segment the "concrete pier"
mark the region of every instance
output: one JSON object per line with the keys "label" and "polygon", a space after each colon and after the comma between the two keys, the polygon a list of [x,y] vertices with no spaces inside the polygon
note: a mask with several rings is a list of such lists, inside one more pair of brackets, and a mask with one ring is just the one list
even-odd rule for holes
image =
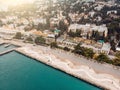
{"label": "concrete pier", "polygon": [[14,51],[14,49],[11,49],[0,53],[0,56],[8,53]]}

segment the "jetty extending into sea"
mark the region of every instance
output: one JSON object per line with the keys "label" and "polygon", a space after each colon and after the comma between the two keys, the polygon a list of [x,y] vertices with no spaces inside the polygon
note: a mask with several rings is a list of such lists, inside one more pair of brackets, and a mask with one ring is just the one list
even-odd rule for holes
{"label": "jetty extending into sea", "polygon": [[14,49],[11,49],[7,50],[3,52],[0,53],[0,56],[11,52],[15,50]]}

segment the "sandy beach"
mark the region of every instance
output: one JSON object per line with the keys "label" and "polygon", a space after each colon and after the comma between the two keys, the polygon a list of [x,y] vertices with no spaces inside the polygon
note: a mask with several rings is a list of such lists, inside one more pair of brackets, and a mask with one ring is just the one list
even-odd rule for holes
{"label": "sandy beach", "polygon": [[38,46],[34,46],[31,44],[26,44],[21,42],[15,41],[10,42],[10,43],[18,45],[23,46],[15,50],[17,51],[33,58],[37,60],[53,67],[60,70],[65,72],[76,77],[84,80],[101,87],[112,90],[120,90],[120,70],[116,69],[113,68],[113,66],[105,64],[101,64],[93,61],[88,60],[83,57],[79,57],[71,53],[60,50],[54,49],[48,48],[50,47]]}

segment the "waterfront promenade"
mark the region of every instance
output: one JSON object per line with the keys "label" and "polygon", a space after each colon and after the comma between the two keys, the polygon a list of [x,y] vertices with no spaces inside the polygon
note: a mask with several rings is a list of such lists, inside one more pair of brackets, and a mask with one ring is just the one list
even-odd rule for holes
{"label": "waterfront promenade", "polygon": [[99,86],[112,90],[120,90],[120,70],[115,69],[111,66],[110,65],[97,63],[89,60],[84,59],[86,58],[76,56],[73,54],[66,52],[65,52],[61,50],[52,49],[48,47],[40,46],[34,46],[31,44],[26,44],[19,41],[6,41],[14,44],[21,45],[22,47],[17,49],[17,51],[18,51],[31,57],[37,59],[37,60],[49,65],[53,67],[63,71],[67,73],[72,75],[81,79],[83,79],[96,85]]}

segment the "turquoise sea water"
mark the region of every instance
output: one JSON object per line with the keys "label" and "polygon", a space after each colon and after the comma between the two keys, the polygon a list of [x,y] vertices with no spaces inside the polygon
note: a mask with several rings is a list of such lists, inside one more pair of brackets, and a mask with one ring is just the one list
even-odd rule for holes
{"label": "turquoise sea water", "polygon": [[71,76],[60,71],[50,67],[37,61],[27,57],[14,51],[12,52],[2,56],[0,56],[0,90],[100,90],[100,88],[96,87],[85,82],[81,80],[75,78]]}
{"label": "turquoise sea water", "polygon": [[16,47],[18,46],[12,45],[11,45],[7,47],[6,48],[4,43],[3,45],[0,45],[0,53],[10,49],[12,49]]}

